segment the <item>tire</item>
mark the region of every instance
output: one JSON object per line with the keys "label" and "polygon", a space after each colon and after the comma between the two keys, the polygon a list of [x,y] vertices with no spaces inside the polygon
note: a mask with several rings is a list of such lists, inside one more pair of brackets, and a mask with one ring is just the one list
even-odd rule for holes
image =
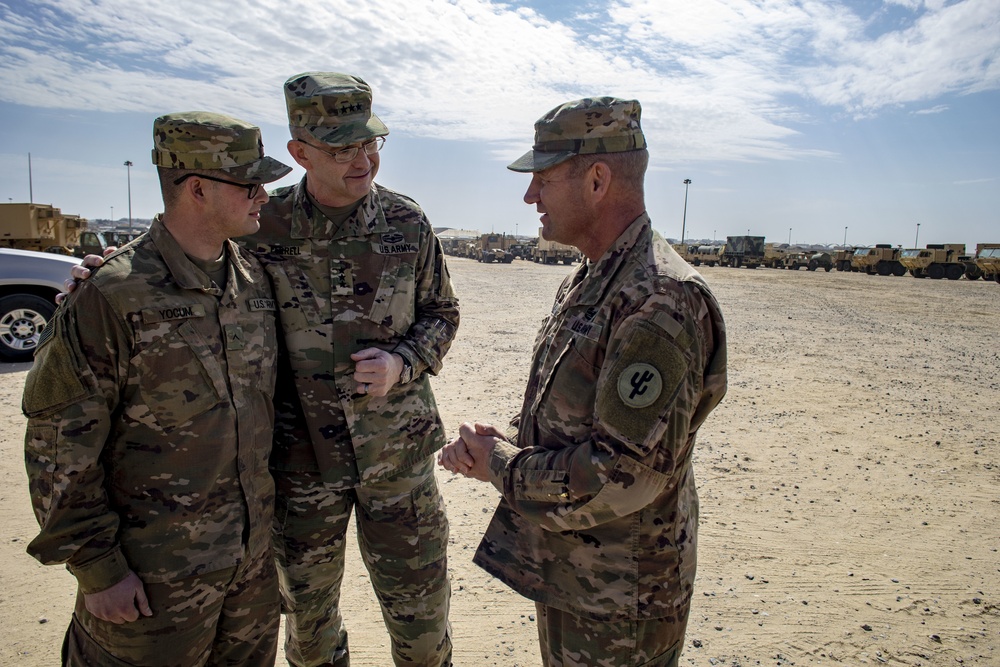
{"label": "tire", "polygon": [[41,333],[55,311],[55,305],[41,297],[27,294],[15,294],[0,299],[0,357],[13,362],[30,361],[38,344]]}
{"label": "tire", "polygon": [[888,263],[879,262],[876,267],[876,272],[881,276],[887,276],[891,274],[891,267]]}
{"label": "tire", "polygon": [[928,277],[934,280],[938,280],[945,277],[945,268],[940,264],[935,263],[930,265],[927,269],[927,273]]}
{"label": "tire", "polygon": [[959,280],[965,273],[965,269],[964,265],[958,264],[950,264],[945,269],[945,275],[948,280]]}
{"label": "tire", "polygon": [[816,271],[819,266],[818,261],[816,260],[810,260],[807,269],[810,271]]}
{"label": "tire", "polygon": [[900,277],[906,274],[906,268],[902,264],[896,263],[898,264],[894,264],[891,271],[893,276]]}
{"label": "tire", "polygon": [[825,266],[824,268],[825,272],[829,272],[832,270],[832,266]]}

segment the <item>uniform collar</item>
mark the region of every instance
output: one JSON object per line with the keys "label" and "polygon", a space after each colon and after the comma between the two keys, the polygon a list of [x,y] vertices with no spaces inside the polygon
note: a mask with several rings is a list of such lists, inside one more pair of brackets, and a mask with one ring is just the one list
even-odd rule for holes
{"label": "uniform collar", "polygon": [[338,229],[334,229],[330,220],[311,202],[306,189],[306,175],[302,180],[294,186],[294,201],[290,231],[291,237],[295,239],[327,239],[354,238],[387,232],[389,228],[378,195],[377,187],[373,181],[370,191],[361,201],[357,208]]}
{"label": "uniform collar", "polygon": [[[212,287],[212,283],[208,276],[192,262],[163,223],[161,214],[157,214],[150,227],[149,234],[176,284],[183,289],[198,290],[207,293],[217,293],[218,289]],[[247,262],[240,254],[235,243],[231,240],[227,240],[222,251],[227,254],[229,259],[227,272],[231,266],[248,283],[254,282]],[[227,280],[226,292],[233,292],[233,280]]]}
{"label": "uniform collar", "polygon": [[563,307],[597,304],[603,300],[610,285],[619,271],[630,251],[643,239],[648,238],[651,234],[651,223],[647,213],[643,211],[622,233],[605,253],[595,262],[585,259],[570,282],[577,285],[571,288]]}

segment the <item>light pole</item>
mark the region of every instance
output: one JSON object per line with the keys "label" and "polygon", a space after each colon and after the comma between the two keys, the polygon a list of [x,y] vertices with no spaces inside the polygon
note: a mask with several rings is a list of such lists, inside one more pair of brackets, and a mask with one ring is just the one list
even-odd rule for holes
{"label": "light pole", "polygon": [[111,222],[114,223],[114,206],[112,206],[110,207],[111,211]]}
{"label": "light pole", "polygon": [[126,160],[123,165],[127,167],[128,195],[129,224],[129,228],[128,226],[130,237],[132,233],[132,217],[131,200],[130,177],[130,169],[133,164],[131,160]]}
{"label": "light pole", "polygon": [[788,244],[790,247],[791,243],[791,238],[792,228],[789,228]]}
{"label": "light pole", "polygon": [[915,249],[919,247],[918,243],[919,235],[920,223],[916,223],[916,233],[914,247]]}
{"label": "light pole", "polygon": [[845,226],[844,231],[844,239],[843,243],[845,250],[847,246],[846,247],[847,232],[848,228],[849,227]]}
{"label": "light pole", "polygon": [[685,192],[683,213],[682,220],[682,233],[680,241],[683,246],[684,240],[686,228],[686,211],[689,185],[692,183],[692,179],[684,179],[683,183],[685,186]]}

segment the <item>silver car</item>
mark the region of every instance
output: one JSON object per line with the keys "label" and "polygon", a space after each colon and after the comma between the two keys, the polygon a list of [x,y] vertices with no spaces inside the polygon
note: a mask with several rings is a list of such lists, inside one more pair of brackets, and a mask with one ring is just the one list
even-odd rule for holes
{"label": "silver car", "polygon": [[77,258],[50,253],[0,248],[0,358],[6,361],[29,361],[38,345],[41,332],[55,311],[54,296],[64,289],[63,283],[70,275],[70,268],[81,261]]}

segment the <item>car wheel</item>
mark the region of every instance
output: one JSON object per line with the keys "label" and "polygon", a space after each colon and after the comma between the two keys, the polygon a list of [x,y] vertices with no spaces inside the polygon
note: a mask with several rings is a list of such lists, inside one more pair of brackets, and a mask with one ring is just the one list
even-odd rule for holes
{"label": "car wheel", "polygon": [[29,361],[38,345],[41,333],[55,311],[55,305],[39,296],[23,294],[14,294],[0,299],[0,357],[10,361]]}

